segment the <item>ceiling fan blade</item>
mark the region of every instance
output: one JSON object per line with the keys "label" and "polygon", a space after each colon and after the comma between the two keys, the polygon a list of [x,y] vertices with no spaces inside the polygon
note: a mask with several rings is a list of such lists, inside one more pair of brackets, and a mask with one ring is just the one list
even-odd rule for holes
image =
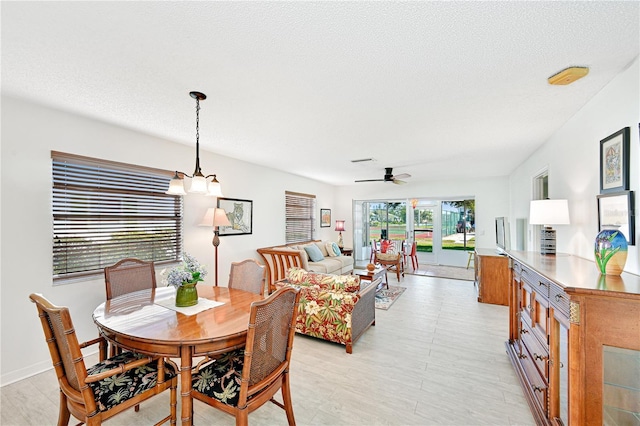
{"label": "ceiling fan blade", "polygon": [[393,179],[393,183],[396,184],[404,184],[407,182],[402,180],[397,179]]}
{"label": "ceiling fan blade", "polygon": [[369,179],[367,180],[355,180],[356,183],[363,182],[373,182],[384,181],[384,179]]}
{"label": "ceiling fan blade", "polygon": [[410,178],[411,176],[411,175],[407,173],[403,173],[401,174],[400,174],[393,176],[393,179],[401,179]]}

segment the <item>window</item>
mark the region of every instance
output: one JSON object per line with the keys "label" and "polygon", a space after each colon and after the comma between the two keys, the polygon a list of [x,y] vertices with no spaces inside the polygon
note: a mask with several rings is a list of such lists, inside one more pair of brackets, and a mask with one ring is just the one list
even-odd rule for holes
{"label": "window", "polygon": [[179,260],[182,252],[183,231],[182,226],[183,206],[181,197],[165,194],[172,172],[107,161],[52,151],[53,188],[53,280],[102,273],[104,267],[111,265],[124,258],[133,257],[143,260],[158,262]]}
{"label": "window", "polygon": [[315,195],[305,194],[285,191],[286,235],[286,244],[292,243],[313,240],[315,235],[315,213],[316,199]]}
{"label": "window", "polygon": [[461,200],[459,201],[443,201],[441,205],[441,218],[442,248],[454,250],[473,250],[475,247],[475,200]]}

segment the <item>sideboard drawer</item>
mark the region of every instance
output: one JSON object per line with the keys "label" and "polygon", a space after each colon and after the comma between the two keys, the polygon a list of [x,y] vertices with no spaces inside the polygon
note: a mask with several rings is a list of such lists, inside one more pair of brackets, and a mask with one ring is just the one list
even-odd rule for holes
{"label": "sideboard drawer", "polygon": [[549,356],[548,349],[534,336],[532,331],[528,325],[522,322],[521,327],[521,339],[524,346],[529,353],[534,364],[538,368],[539,374],[545,378],[548,381],[549,376],[548,371],[548,362]]}
{"label": "sideboard drawer", "polygon": [[550,300],[551,304],[554,308],[559,310],[568,317],[569,316],[570,304],[569,297],[560,286],[554,283],[551,283],[550,292]]}
{"label": "sideboard drawer", "polygon": [[526,384],[529,388],[529,394],[535,398],[535,402],[539,405],[539,410],[545,413],[548,413],[547,399],[548,387],[548,383],[540,374],[530,354],[525,353],[520,357],[519,361],[526,376]]}

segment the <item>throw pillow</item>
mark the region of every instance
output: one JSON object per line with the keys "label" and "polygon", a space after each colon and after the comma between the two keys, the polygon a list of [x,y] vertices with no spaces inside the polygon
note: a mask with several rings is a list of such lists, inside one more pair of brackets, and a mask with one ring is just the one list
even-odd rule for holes
{"label": "throw pillow", "polygon": [[336,257],[341,255],[340,249],[339,248],[335,242],[330,242],[326,244],[326,249],[330,257]]}
{"label": "throw pillow", "polygon": [[319,262],[325,259],[321,252],[319,248],[314,244],[313,245],[305,246],[304,248],[312,262]]}

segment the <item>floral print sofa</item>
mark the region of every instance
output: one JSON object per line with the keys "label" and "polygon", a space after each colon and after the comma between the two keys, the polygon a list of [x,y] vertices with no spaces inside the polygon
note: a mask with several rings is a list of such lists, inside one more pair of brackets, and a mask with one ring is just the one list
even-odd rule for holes
{"label": "floral print sofa", "polygon": [[287,285],[300,289],[301,294],[296,323],[296,332],[341,344],[346,346],[346,352],[351,354],[353,345],[370,325],[375,325],[375,292],[378,282],[361,282],[359,277],[354,275],[335,275],[309,272],[298,267],[291,267],[287,273],[287,279],[279,282],[277,286]]}

